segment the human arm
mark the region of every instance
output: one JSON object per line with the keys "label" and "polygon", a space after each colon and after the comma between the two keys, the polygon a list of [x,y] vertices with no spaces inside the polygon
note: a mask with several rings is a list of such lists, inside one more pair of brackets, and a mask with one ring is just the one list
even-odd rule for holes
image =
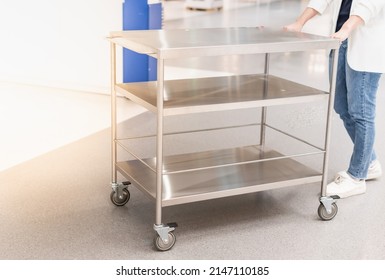
{"label": "human arm", "polygon": [[307,7],[300,16],[295,22],[285,26],[284,27],[285,30],[290,31],[300,32],[307,21],[309,20],[318,14],[318,10],[317,12],[315,9],[308,7]]}
{"label": "human arm", "polygon": [[385,9],[385,0],[357,0],[353,4],[351,10],[349,19],[345,23],[338,32],[332,34],[332,37],[338,39],[342,41],[348,38],[353,31],[354,30],[361,25],[365,25],[375,18],[378,17],[381,12],[381,10]]}

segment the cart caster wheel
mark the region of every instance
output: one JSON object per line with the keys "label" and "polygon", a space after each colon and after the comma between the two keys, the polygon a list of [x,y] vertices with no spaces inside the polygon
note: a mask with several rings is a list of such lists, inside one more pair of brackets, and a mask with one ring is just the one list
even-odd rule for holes
{"label": "cart caster wheel", "polygon": [[332,203],[331,206],[331,213],[328,213],[326,210],[325,206],[321,203],[318,208],[318,214],[321,219],[325,221],[328,221],[333,219],[336,215],[338,211],[338,207],[336,203]]}
{"label": "cart caster wheel", "polygon": [[157,250],[162,251],[167,251],[171,249],[174,245],[176,241],[176,238],[173,232],[169,232],[168,235],[168,242],[166,243],[161,239],[159,235],[156,236],[154,240],[154,243]]}
{"label": "cart caster wheel", "polygon": [[122,191],[122,195],[119,197],[118,197],[116,192],[114,191],[111,192],[110,197],[111,200],[114,205],[119,206],[123,206],[128,202],[130,198],[130,194],[128,190],[127,189],[123,189]]}

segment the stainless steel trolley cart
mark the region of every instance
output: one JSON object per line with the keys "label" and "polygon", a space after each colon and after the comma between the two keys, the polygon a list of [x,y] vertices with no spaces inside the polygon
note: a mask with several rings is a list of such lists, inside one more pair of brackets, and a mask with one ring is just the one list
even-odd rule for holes
{"label": "stainless steel trolley cart", "polygon": [[[320,49],[331,50],[334,63],[332,69],[336,69],[339,42],[334,39],[307,34],[249,27],[247,28],[224,28],[176,30],[119,31],[110,33],[112,82],[111,96],[112,112],[112,187],[111,200],[116,205],[124,205],[131,198],[127,188],[131,183],[155,201],[156,208],[154,229],[156,232],[155,245],[158,250],[170,250],[175,243],[174,230],[177,224],[167,224],[162,222],[162,207],[255,192],[284,187],[317,182],[321,182],[321,194],[318,212],[321,219],[328,220],[333,219],[338,210],[335,200],[339,197],[327,197],[326,192],[331,113],[334,100],[335,70],[332,75],[330,90],[326,92],[278,77],[269,74],[269,58],[271,53],[310,51]],[[196,113],[204,113],[249,108],[260,108],[259,143],[249,146],[170,155],[165,154],[164,139],[170,135],[164,131],[164,117]],[[165,61],[169,59],[230,55],[250,55],[253,54],[264,54],[264,73],[259,74],[177,80],[164,80]],[[304,103],[324,101],[327,105],[324,145],[320,148],[289,133],[276,129],[266,122],[267,106]],[[117,137],[116,97],[117,93],[123,94],[136,103],[141,105],[156,116],[156,150],[152,158],[139,155],[126,145],[125,140]],[[116,84],[116,49],[117,46],[157,58],[157,81],[148,82]],[[270,149],[265,140],[266,129],[271,129],[311,146],[322,159],[322,171],[317,171],[294,159],[304,154],[286,155]],[[130,153],[133,160],[118,161],[118,146]],[[117,171],[130,181],[123,183],[117,183]],[[143,139],[149,136],[139,136],[132,139]]]}

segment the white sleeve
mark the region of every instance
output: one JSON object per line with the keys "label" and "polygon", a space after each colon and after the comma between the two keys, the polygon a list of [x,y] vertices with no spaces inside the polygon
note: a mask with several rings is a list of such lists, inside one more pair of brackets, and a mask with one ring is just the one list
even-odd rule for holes
{"label": "white sleeve", "polygon": [[[310,0],[308,6],[306,7],[312,8],[318,12],[318,13],[323,14],[323,13],[327,8],[333,1],[334,0]],[[383,1],[385,0],[382,0]]]}
{"label": "white sleeve", "polygon": [[366,24],[372,19],[376,17],[384,8],[385,10],[385,1],[383,0],[353,0],[350,15],[356,15],[362,18]]}

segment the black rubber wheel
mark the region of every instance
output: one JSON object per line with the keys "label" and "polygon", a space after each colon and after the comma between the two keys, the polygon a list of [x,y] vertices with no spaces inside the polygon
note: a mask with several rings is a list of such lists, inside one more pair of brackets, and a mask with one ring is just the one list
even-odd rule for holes
{"label": "black rubber wheel", "polygon": [[176,238],[173,232],[169,232],[168,235],[168,242],[166,243],[161,239],[159,235],[156,236],[154,240],[154,244],[157,250],[162,251],[167,251],[171,249],[174,245],[176,241]]}
{"label": "black rubber wheel", "polygon": [[116,192],[114,191],[111,192],[110,197],[111,200],[114,205],[119,206],[123,206],[128,202],[130,198],[130,194],[128,190],[127,189],[123,189],[122,191],[122,195],[119,197],[118,197]]}
{"label": "black rubber wheel", "polygon": [[338,211],[338,207],[336,203],[332,203],[331,205],[332,209],[331,213],[327,213],[325,206],[321,203],[318,208],[318,214],[321,219],[325,221],[328,221],[333,219],[336,215]]}

